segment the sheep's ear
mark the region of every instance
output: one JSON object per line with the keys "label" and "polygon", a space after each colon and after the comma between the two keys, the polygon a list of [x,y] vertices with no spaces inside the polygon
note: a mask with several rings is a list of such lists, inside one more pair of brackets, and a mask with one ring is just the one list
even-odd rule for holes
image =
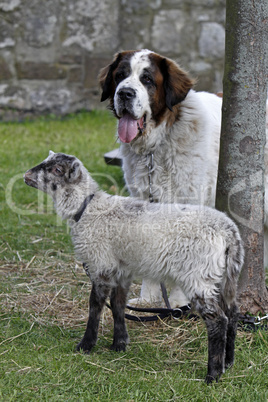
{"label": "sheep's ear", "polygon": [[80,181],[82,174],[82,172],[80,164],[76,161],[74,161],[71,166],[69,170],[69,172],[68,177],[70,182],[76,182]]}
{"label": "sheep's ear", "polygon": [[49,156],[53,156],[55,154],[51,149],[49,152]]}

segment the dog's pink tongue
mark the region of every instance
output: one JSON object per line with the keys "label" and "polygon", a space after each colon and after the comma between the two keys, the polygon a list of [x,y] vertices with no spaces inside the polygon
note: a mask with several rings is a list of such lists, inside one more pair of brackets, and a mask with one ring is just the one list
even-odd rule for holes
{"label": "dog's pink tongue", "polygon": [[125,114],[121,119],[120,117],[118,128],[118,134],[121,141],[125,143],[129,143],[135,138],[138,133],[138,124],[139,120],[136,120],[132,118],[129,114]]}

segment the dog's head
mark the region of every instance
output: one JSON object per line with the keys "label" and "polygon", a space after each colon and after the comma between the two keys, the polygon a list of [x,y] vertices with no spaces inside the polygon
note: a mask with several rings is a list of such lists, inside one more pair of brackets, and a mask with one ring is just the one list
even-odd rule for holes
{"label": "dog's head", "polygon": [[76,157],[60,153],[55,153],[51,150],[48,157],[43,162],[29,170],[25,173],[24,178],[25,183],[28,185],[38,189],[50,195],[55,199],[57,191],[68,188],[70,191],[70,186],[76,185],[82,180],[83,165]]}
{"label": "dog's head", "polygon": [[174,106],[183,101],[195,82],[173,61],[148,50],[140,50],[138,51],[127,51],[117,54],[111,64],[101,70],[99,78],[102,91],[102,95],[101,102],[110,98],[110,106],[116,116],[119,120],[118,133],[122,142],[128,143],[135,139],[138,135],[144,135],[146,132],[146,126],[150,123],[155,127],[159,125],[168,111],[172,112]]}

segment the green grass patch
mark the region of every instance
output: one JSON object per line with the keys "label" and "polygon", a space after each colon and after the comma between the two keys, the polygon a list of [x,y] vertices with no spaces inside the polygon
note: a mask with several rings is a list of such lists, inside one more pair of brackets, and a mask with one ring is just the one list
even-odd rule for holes
{"label": "green grass patch", "polygon": [[[52,202],[41,193],[25,185],[22,178],[24,172],[46,158],[49,150],[73,154],[80,158],[103,189],[111,193],[125,193],[121,168],[105,165],[103,154],[115,147],[116,120],[107,112],[85,112],[62,119],[41,119],[20,123],[0,123],[0,279],[0,400],[7,401],[152,401],[266,401],[268,397],[267,382],[268,360],[268,331],[258,331],[254,333],[238,332],[235,366],[224,374],[219,383],[207,387],[203,381],[206,373],[207,353],[206,329],[201,321],[168,321],[144,324],[129,322],[128,326],[131,342],[125,353],[116,353],[109,350],[112,340],[112,318],[109,310],[105,309],[101,319],[98,344],[90,355],[75,353],[75,347],[81,338],[86,327],[90,284],[80,264],[75,260],[68,230],[65,223],[59,220],[54,212]],[[133,285],[130,297],[135,297],[139,291],[139,286]]]}
{"label": "green grass patch", "polygon": [[86,401],[90,400],[109,401],[217,401],[221,400],[266,401],[268,396],[267,385],[267,347],[268,335],[260,332],[255,334],[239,333],[237,344],[237,357],[235,367],[227,371],[220,382],[211,386],[206,386],[203,379],[206,368],[206,334],[202,323],[176,322],[144,325],[131,323],[129,331],[132,341],[125,353],[117,353],[109,350],[109,346],[112,342],[111,317],[102,324],[102,334],[94,351],[89,356],[74,352],[74,347],[82,335],[82,329],[63,328],[31,321],[24,316],[18,313],[10,315],[2,315],[0,320],[1,336],[0,354],[1,358],[0,377],[0,395],[3,400],[38,400]]}
{"label": "green grass patch", "polygon": [[115,137],[116,127],[115,119],[107,112],[97,111],[89,113],[82,113],[60,120],[50,120],[42,119],[30,122],[18,123],[1,123],[0,128],[1,145],[0,150],[0,211],[1,215],[0,250],[5,258],[15,260],[29,258],[41,250],[62,249],[66,251],[70,244],[67,227],[54,213],[51,199],[42,193],[24,185],[23,176],[26,170],[36,165],[46,158],[50,149],[56,152],[61,152],[75,155],[82,161],[102,188],[106,191],[117,194],[124,186],[122,172],[120,168],[113,166],[106,167],[103,155],[117,146]]}

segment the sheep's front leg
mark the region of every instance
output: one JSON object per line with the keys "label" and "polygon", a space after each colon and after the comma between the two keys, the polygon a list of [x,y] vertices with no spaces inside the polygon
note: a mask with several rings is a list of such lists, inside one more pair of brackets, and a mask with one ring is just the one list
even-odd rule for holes
{"label": "sheep's front leg", "polygon": [[110,290],[109,286],[92,282],[92,288],[90,296],[89,317],[86,330],[84,335],[82,339],[77,346],[77,351],[82,350],[88,354],[95,345],[97,341],[97,337],[101,313],[107,297],[109,296]]}
{"label": "sheep's front leg", "polygon": [[125,320],[125,309],[127,297],[129,286],[123,287],[119,285],[112,290],[111,297],[111,305],[114,322],[114,333],[113,344],[111,345],[111,349],[117,351],[125,351],[126,346],[129,342],[129,339],[126,327]]}

